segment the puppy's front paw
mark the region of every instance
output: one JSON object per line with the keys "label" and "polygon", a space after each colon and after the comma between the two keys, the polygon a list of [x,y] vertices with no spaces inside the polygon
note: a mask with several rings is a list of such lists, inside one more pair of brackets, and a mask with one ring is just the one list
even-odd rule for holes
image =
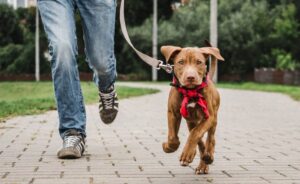
{"label": "puppy's front paw", "polygon": [[209,170],[209,166],[202,161],[201,161],[198,167],[196,168],[195,173],[196,174],[198,175],[203,174],[208,174]]}
{"label": "puppy's front paw", "polygon": [[178,148],[180,144],[179,140],[178,142],[174,143],[172,143],[164,142],[162,145],[163,149],[165,153],[170,153],[175,152]]}
{"label": "puppy's front paw", "polygon": [[180,160],[181,166],[188,166],[193,160],[196,154],[196,150],[194,147],[193,149],[185,148],[182,154],[181,155]]}

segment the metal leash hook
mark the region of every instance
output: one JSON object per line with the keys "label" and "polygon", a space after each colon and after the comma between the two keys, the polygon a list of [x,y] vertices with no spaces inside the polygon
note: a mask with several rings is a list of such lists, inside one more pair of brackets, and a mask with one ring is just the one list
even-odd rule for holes
{"label": "metal leash hook", "polygon": [[157,68],[155,69],[159,70],[162,69],[166,71],[167,73],[171,74],[173,71],[173,65],[168,64],[164,65],[163,62],[164,61],[158,61],[160,62]]}

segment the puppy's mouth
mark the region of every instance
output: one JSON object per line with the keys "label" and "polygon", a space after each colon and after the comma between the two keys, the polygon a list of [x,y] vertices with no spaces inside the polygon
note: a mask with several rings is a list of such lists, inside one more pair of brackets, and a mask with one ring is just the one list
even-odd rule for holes
{"label": "puppy's mouth", "polygon": [[183,86],[186,88],[192,89],[197,87],[197,86],[201,85],[202,81],[192,81],[186,80],[183,82]]}

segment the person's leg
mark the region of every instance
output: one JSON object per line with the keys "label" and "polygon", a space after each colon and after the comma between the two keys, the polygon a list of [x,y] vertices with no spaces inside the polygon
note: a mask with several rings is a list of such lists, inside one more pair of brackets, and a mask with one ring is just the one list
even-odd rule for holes
{"label": "person's leg", "polygon": [[90,66],[94,72],[94,80],[99,89],[100,99],[100,116],[103,122],[107,124],[113,122],[117,114],[118,110],[118,105],[117,96],[114,88],[114,84],[116,76],[116,61],[114,53],[114,42],[115,24],[116,4],[116,0],[75,0],[82,18],[83,23],[84,37],[87,60]]}
{"label": "person's leg", "polygon": [[88,63],[94,73],[94,80],[96,84],[100,90],[105,90],[109,88],[115,81],[116,75],[116,61],[114,53],[114,44],[115,22],[115,18],[116,4],[115,0],[76,0],[82,19],[84,33],[85,49]]}
{"label": "person's leg", "polygon": [[49,43],[49,51],[51,58],[51,64],[52,76],[54,83],[55,94],[59,117],[59,131],[62,138],[71,130],[75,130],[85,137],[86,115],[80,84],[76,60],[77,52],[77,46],[76,31],[74,19],[74,12],[75,6],[73,0],[38,0],[38,6],[47,36]]}

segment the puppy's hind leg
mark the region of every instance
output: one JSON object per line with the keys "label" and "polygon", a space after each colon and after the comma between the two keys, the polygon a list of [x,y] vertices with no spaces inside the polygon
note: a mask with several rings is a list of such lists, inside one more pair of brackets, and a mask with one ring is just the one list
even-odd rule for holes
{"label": "puppy's hind leg", "polygon": [[206,142],[206,149],[204,154],[202,158],[203,161],[207,164],[212,164],[214,160],[215,144],[215,136],[216,126],[216,122],[215,125],[209,129]]}
{"label": "puppy's hind leg", "polygon": [[206,163],[205,159],[207,155],[206,153],[207,145],[205,147],[204,141],[203,143],[202,138],[198,144],[200,153],[200,162],[198,166],[195,171],[195,173],[199,175],[200,174],[208,174],[209,168],[208,164]]}

